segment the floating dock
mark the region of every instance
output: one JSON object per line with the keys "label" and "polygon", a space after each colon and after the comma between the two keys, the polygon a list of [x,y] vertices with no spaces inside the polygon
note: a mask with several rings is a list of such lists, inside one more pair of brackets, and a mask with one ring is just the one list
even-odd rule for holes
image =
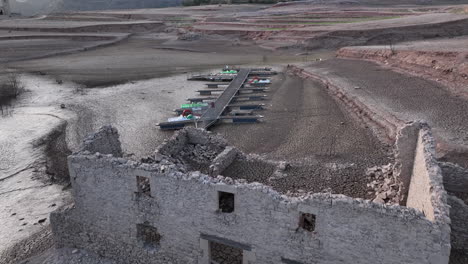
{"label": "floating dock", "polygon": [[[188,98],[188,101],[193,102],[198,102],[213,101],[199,119],[177,121],[173,122],[163,122],[158,124],[159,127],[164,130],[170,130],[181,129],[186,125],[193,124],[200,128],[208,129],[217,122],[221,120],[224,122],[241,123],[251,123],[256,122],[263,116],[245,115],[224,115],[227,109],[235,108],[239,109],[238,114],[246,114],[251,112],[245,110],[261,109],[263,105],[247,105],[243,106],[230,104],[235,100],[242,99],[257,98],[263,98],[266,96],[240,96],[239,94],[241,89],[244,85],[251,73],[251,69],[240,69],[235,76],[231,76],[232,80],[229,84],[226,89],[216,91],[221,93],[219,97]],[[176,109],[176,113],[183,111],[182,109]],[[246,88],[247,90],[255,90],[251,88]],[[207,90],[210,92],[205,94],[211,94],[211,91]]]}
{"label": "floating dock", "polygon": [[206,112],[202,115],[200,119],[201,127],[207,129],[215,123],[216,123],[220,116],[222,115],[226,108],[233,99],[240,89],[244,84],[248,77],[250,73],[250,69],[241,69],[237,74],[235,78],[218,98],[212,108],[208,108]]}

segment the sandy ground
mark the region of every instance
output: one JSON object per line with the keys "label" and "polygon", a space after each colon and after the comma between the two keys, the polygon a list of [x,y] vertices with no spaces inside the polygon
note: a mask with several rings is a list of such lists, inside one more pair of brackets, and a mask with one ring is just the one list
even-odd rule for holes
{"label": "sandy ground", "polygon": [[[52,82],[44,81],[40,86],[34,77],[23,76],[22,80],[27,90],[20,98],[6,116],[0,117],[0,149],[2,153],[0,167],[0,195],[2,203],[0,210],[0,218],[2,225],[0,239],[0,252],[19,241],[42,229],[44,225],[48,225],[48,214],[71,199],[69,193],[63,191],[63,186],[50,183],[44,171],[44,145],[40,140],[49,133],[51,129],[58,126],[71,115],[58,109],[57,99],[72,96]],[[42,219],[46,219],[42,223],[38,221]]]}
{"label": "sandy ground", "polygon": [[155,125],[159,122],[165,121],[170,117],[174,116],[173,110],[186,102],[186,98],[192,97],[196,94],[196,90],[202,89],[205,85],[201,82],[188,82],[185,75],[175,75],[175,76],[152,79],[98,89],[88,89],[71,101],[66,103],[67,107],[79,116],[77,121],[70,124],[68,132],[69,143],[74,150],[84,137],[102,126],[109,124],[115,126],[119,131],[124,151],[129,154],[134,154],[138,157],[143,157],[152,153],[163,140],[171,136],[173,132],[162,131]]}

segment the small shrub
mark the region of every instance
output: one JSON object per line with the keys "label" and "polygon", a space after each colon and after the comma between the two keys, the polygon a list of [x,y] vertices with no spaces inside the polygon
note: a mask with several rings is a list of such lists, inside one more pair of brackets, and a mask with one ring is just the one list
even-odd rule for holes
{"label": "small shrub", "polygon": [[24,92],[24,87],[19,80],[18,75],[16,74],[10,74],[4,82],[0,84],[0,98],[6,99],[11,98],[15,98]]}

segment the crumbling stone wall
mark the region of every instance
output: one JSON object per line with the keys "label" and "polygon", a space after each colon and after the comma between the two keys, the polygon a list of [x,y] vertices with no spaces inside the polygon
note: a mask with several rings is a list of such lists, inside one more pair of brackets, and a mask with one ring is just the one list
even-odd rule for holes
{"label": "crumbling stone wall", "polygon": [[[446,228],[449,220],[436,214],[434,219],[426,217],[418,210],[394,205],[379,204],[361,199],[354,199],[341,195],[304,193],[296,196],[282,195],[265,185],[220,176],[214,177],[198,172],[187,172],[182,165],[172,163],[170,156],[163,155],[158,151],[158,157],[148,162],[137,162],[106,155],[79,152],[69,157],[70,170],[75,206],[52,214],[51,221],[57,246],[85,248],[107,257],[114,258],[127,263],[209,263],[210,253],[209,240],[242,249],[244,263],[374,263],[378,259],[380,263],[448,263],[450,230]],[[159,232],[160,238],[158,245],[148,247],[138,236],[138,228],[140,224],[152,226]],[[234,194],[234,212],[225,214],[219,210],[219,191]],[[150,180],[151,194],[146,196],[138,191],[137,176],[146,177]],[[315,215],[314,230],[310,232],[300,227],[300,220],[303,214]],[[444,207],[432,199],[434,211],[445,211]]]}
{"label": "crumbling stone wall", "polygon": [[210,175],[212,176],[216,176],[221,174],[236,158],[239,154],[239,150],[233,147],[229,146],[228,146],[213,160],[213,164],[211,165],[210,166]]}
{"label": "crumbling stone wall", "polygon": [[83,146],[83,150],[92,153],[111,154],[117,157],[121,157],[122,153],[121,144],[119,140],[119,135],[117,129],[110,126],[103,126],[98,132],[88,135],[84,140]]}
{"label": "crumbling stone wall", "polygon": [[399,193],[400,204],[405,205],[407,199],[409,188],[413,173],[414,162],[415,158],[415,154],[419,137],[418,134],[422,126],[425,126],[425,122],[421,122],[417,121],[406,124],[401,127],[397,133],[395,143],[395,153],[396,151],[395,163],[393,173],[398,179],[400,182],[400,195]]}
{"label": "crumbling stone wall", "polygon": [[432,135],[430,130],[427,126],[423,126],[419,132],[418,141],[415,154],[413,171],[408,194],[407,206],[421,210],[425,214],[427,218],[433,221],[438,221],[445,222],[444,218],[448,218],[449,208],[447,205],[447,195],[443,185],[443,179],[441,170],[434,156],[435,148]]}

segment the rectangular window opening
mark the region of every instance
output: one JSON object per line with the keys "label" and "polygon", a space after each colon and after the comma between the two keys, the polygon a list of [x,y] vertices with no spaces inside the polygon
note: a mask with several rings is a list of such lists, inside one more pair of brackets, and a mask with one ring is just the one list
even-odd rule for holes
{"label": "rectangular window opening", "polygon": [[151,192],[150,179],[146,177],[138,176],[137,177],[137,182],[138,192],[145,195],[150,196],[151,196]]}
{"label": "rectangular window opening", "polygon": [[316,218],[316,216],[312,214],[308,213],[301,213],[301,215],[299,223],[300,228],[301,228],[307,231],[312,232],[315,230]]}
{"label": "rectangular window opening", "polygon": [[154,247],[159,246],[160,240],[161,240],[161,236],[158,232],[157,228],[150,225],[146,222],[142,224],[137,224],[137,236],[140,241],[143,242],[144,246],[149,247]]}
{"label": "rectangular window opening", "polygon": [[243,258],[243,250],[238,248],[233,247],[219,243],[214,242],[210,242],[210,250],[211,254],[210,259],[210,263],[215,264],[242,264]]}
{"label": "rectangular window opening", "polygon": [[223,192],[219,191],[221,192],[218,192],[218,196],[219,202],[218,200],[219,211],[223,212],[224,213],[230,213],[234,212],[234,195],[233,193]]}

